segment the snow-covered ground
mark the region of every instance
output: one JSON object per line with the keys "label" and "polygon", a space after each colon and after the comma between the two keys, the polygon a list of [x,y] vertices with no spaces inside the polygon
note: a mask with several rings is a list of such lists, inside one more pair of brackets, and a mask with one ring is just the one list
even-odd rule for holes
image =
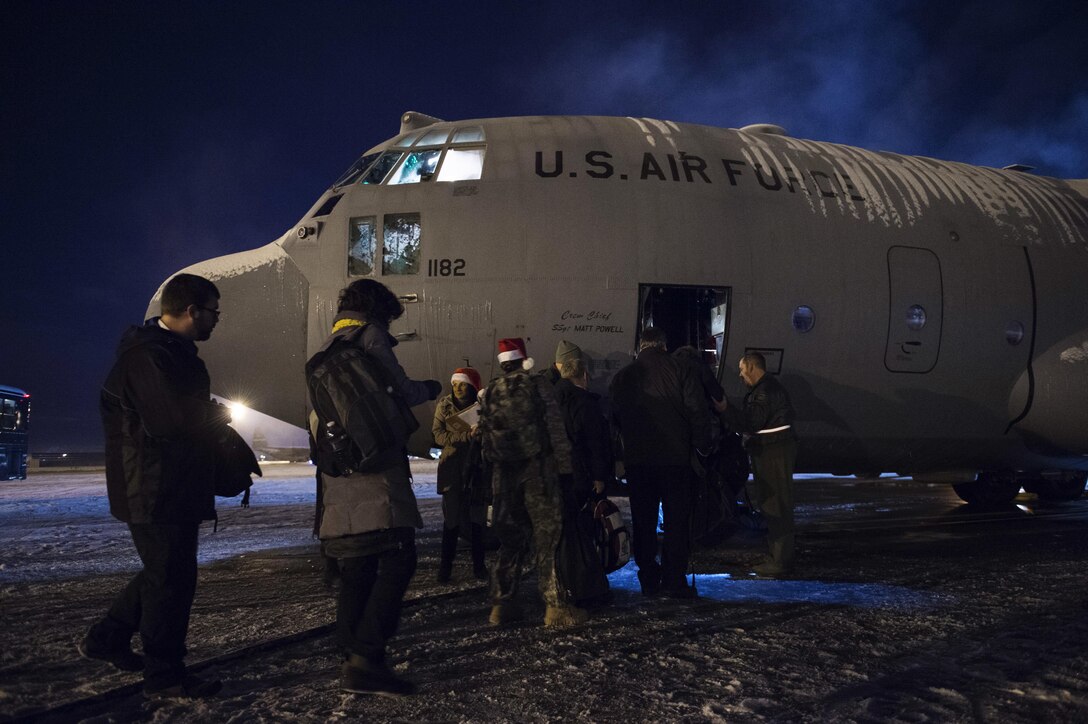
{"label": "snow-covered ground", "polygon": [[[224,692],[205,702],[145,702],[138,692],[138,678],[77,657],[74,645],[138,565],[125,527],[108,516],[101,473],[49,473],[0,485],[0,720],[34,715],[45,721],[827,721],[1088,721],[1088,609],[1084,570],[1088,554],[1088,500],[1041,508],[1027,495],[1007,510],[983,514],[967,511],[946,487],[896,479],[873,481],[813,478],[798,481],[801,568],[794,580],[755,580],[747,570],[762,552],[757,534],[746,533],[696,556],[700,598],[692,603],[641,597],[632,565],[610,576],[615,599],[583,626],[567,631],[545,630],[532,578],[522,585],[530,620],[506,630],[488,627],[484,588],[470,577],[466,553],[461,553],[452,586],[435,582],[441,512],[434,491],[434,465],[416,462],[416,488],[426,526],[419,534],[420,564],[391,654],[396,669],[418,682],[420,694],[399,700],[342,695],[337,688],[338,656],[328,635],[312,632],[334,620],[334,594],[323,586],[317,544],[310,536],[313,502],[312,467],[268,465],[248,510],[221,500],[218,531],[202,528],[201,571],[189,639],[191,664],[215,660],[200,673],[224,679]],[[306,631],[310,634],[262,648],[254,645]],[[60,707],[105,692],[103,702]]]}

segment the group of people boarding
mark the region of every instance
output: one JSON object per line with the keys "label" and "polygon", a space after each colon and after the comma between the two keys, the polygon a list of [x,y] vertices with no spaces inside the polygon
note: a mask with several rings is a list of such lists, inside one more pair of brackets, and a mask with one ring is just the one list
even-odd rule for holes
{"label": "group of people boarding", "polygon": [[[196,676],[184,668],[185,641],[195,588],[197,531],[201,521],[214,519],[214,450],[230,417],[209,398],[209,377],[193,343],[208,339],[219,318],[219,293],[210,280],[180,273],[162,288],[162,315],[126,332],[102,394],[111,513],[128,525],[144,566],[78,646],[83,655],[131,671],[143,671],[145,696],[199,698],[217,694],[222,683]],[[537,374],[521,338],[499,340],[500,375],[485,385],[475,368],[459,368],[451,375],[451,393],[437,402],[432,431],[442,451],[438,479],[444,518],[438,579],[449,582],[462,530],[468,535],[474,577],[490,580],[490,624],[504,625],[524,617],[517,593],[525,558],[532,552],[547,627],[566,627],[581,624],[589,617],[559,582],[556,558],[565,517],[605,493],[614,476],[613,435],[599,397],[588,390],[589,370],[578,346],[560,342],[553,367]],[[614,377],[610,389],[612,418],[622,440],[633,527],[633,550],[643,595],[695,596],[685,577],[691,548],[690,526],[694,469],[713,452],[712,418],[718,416],[750,440],[757,499],[768,522],[771,556],[759,574],[784,575],[793,563],[792,466],[796,451],[788,396],[757,354],[743,357],[739,372],[750,390],[739,407],[728,402],[705,366],[668,353],[661,330],[643,329],[637,358]],[[341,576],[335,637],[344,654],[339,687],[348,693],[412,694],[416,687],[386,664],[386,644],[398,628],[402,598],[417,567],[415,531],[422,527],[405,452],[401,451],[380,469],[320,477],[318,530],[325,554],[335,559]],[[389,325],[404,312],[398,298],[380,282],[364,278],[344,287],[326,349],[347,336],[385,370],[394,390],[408,407],[439,398],[443,385],[436,380],[412,381],[397,361]],[[498,554],[489,571],[484,554],[487,524],[499,540]],[[658,559],[658,507],[664,514],[664,546]],[[132,652],[131,638],[140,632],[144,656]],[[323,434],[312,419],[312,434]]]}

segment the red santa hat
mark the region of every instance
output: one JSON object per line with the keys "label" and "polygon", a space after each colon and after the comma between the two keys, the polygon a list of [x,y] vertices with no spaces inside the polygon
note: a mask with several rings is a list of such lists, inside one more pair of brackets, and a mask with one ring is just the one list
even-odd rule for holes
{"label": "red santa hat", "polygon": [[524,360],[523,365],[523,369],[531,369],[534,363],[533,359],[528,357],[524,341],[520,338],[508,338],[499,340],[498,345],[498,361],[503,362],[518,360]]}
{"label": "red santa hat", "polygon": [[451,378],[451,384],[455,382],[464,382],[470,384],[478,391],[481,389],[482,385],[480,374],[477,370],[471,367],[463,367],[455,370]]}

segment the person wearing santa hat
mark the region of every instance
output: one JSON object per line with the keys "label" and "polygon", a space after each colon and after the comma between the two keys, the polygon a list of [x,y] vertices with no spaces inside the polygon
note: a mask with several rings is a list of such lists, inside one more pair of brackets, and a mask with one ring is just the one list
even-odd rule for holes
{"label": "person wearing santa hat", "polygon": [[546,607],[544,625],[551,627],[565,627],[580,624],[589,617],[586,611],[573,605],[561,592],[556,570],[556,552],[562,531],[562,497],[559,475],[571,472],[571,448],[552,385],[541,375],[530,375],[528,370],[534,365],[521,338],[499,340],[499,359],[502,375],[491,381],[481,398],[479,429],[485,458],[493,463],[493,526],[500,543],[498,558],[492,569],[491,590],[492,608],[489,619],[491,625],[502,625],[521,618],[523,614],[516,598],[522,563],[531,543],[535,546],[538,587]]}
{"label": "person wearing santa hat", "polygon": [[457,368],[451,377],[452,393],[438,401],[435,411],[432,428],[433,437],[442,450],[437,476],[438,492],[442,495],[443,525],[441,556],[437,577],[439,582],[445,583],[450,580],[462,523],[469,526],[473,575],[479,580],[487,580],[488,574],[484,562],[483,527],[480,522],[472,522],[470,518],[470,483],[474,475],[478,474],[479,454],[473,454],[472,441],[478,437],[476,424],[467,424],[460,415],[476,404],[478,393],[482,385],[478,371],[471,367]]}

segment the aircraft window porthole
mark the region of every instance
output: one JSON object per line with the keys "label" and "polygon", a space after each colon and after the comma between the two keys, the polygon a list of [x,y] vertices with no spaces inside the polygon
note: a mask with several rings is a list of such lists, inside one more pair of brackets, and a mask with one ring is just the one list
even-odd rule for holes
{"label": "aircraft window porthole", "polygon": [[1018,345],[1023,339],[1025,332],[1023,324],[1017,321],[1011,321],[1006,327],[1005,334],[1007,342],[1012,346]]}
{"label": "aircraft window porthole", "polygon": [[801,333],[807,333],[813,329],[815,322],[815,317],[813,309],[806,305],[800,305],[794,311],[792,317],[792,325],[795,330]]}
{"label": "aircraft window porthole", "polygon": [[925,309],[919,305],[913,305],[907,310],[906,317],[906,323],[908,328],[913,331],[919,331],[925,326],[927,319]]}

